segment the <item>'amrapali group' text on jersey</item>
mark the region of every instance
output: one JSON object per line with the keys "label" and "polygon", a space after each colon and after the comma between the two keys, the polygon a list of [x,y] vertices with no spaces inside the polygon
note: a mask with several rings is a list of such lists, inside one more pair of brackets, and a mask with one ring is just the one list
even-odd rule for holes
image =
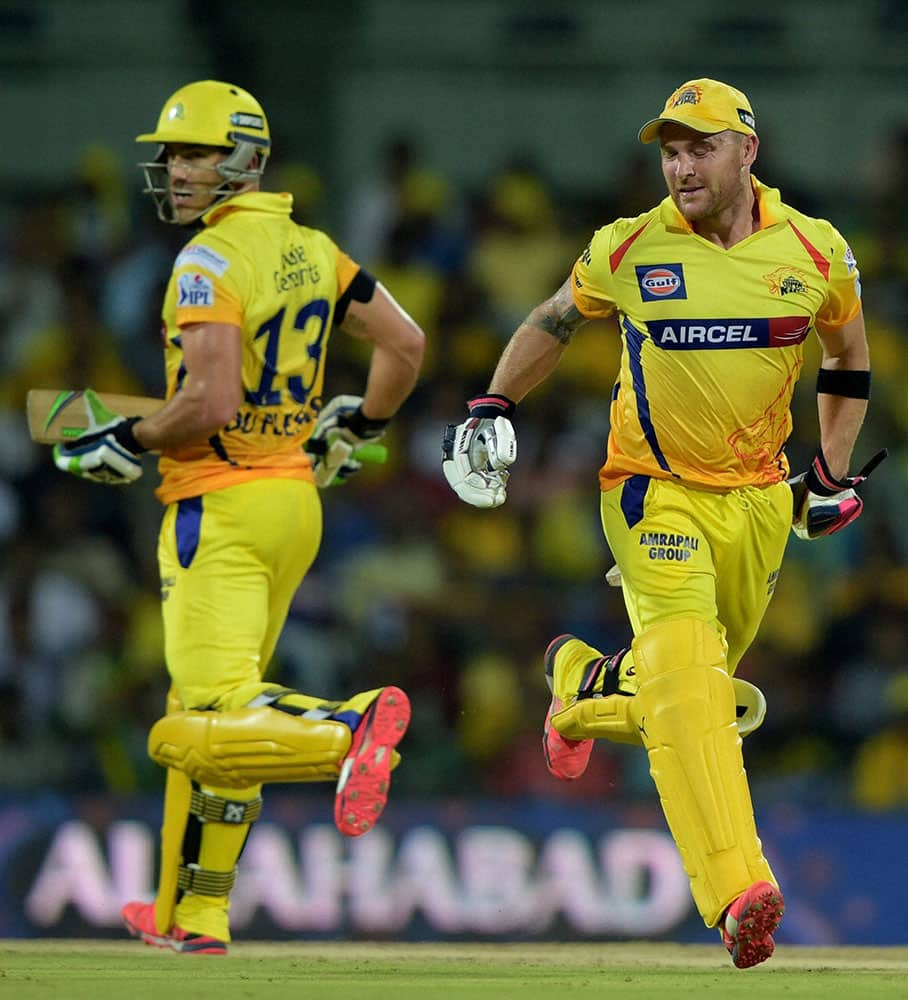
{"label": "'amrapali group' text on jersey", "polygon": [[[670,198],[638,218],[620,219],[598,230],[572,271],[574,303],[585,317],[597,319],[618,311],[623,340],[620,374],[613,392],[607,461],[599,473],[604,491],[637,474],[679,479],[706,488],[728,489],[746,485],[764,486],[786,478],[790,469],[782,449],[791,429],[790,402],[803,362],[803,342],[816,323],[826,330],[849,322],[860,310],[860,283],[855,260],[844,239],[830,223],[805,216],[781,202],[779,192],[754,181],[761,228],[727,251],[693,232]],[[741,351],[750,352],[742,365]]]}

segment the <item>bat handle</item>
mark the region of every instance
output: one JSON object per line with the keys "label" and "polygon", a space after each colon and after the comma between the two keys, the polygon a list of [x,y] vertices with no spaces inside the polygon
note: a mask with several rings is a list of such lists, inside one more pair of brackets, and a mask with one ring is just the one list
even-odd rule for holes
{"label": "bat handle", "polygon": [[351,457],[357,461],[364,463],[375,464],[384,464],[387,460],[388,450],[385,445],[378,443],[368,443],[360,446],[354,450]]}

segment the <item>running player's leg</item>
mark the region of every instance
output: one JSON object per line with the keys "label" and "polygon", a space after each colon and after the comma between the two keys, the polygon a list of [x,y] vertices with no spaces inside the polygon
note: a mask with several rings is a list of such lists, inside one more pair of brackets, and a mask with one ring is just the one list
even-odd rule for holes
{"label": "running player's leg", "polygon": [[639,733],[627,713],[626,697],[635,692],[622,685],[620,673],[627,649],[608,657],[573,635],[562,635],[551,641],[543,657],[545,678],[552,696],[545,719],[542,746],[547,769],[561,780],[574,780],[585,772],[593,747],[593,739],[599,737],[618,742],[640,743]]}
{"label": "running player's leg", "polygon": [[638,690],[628,705],[650,757],[651,770],[672,833],[681,854],[698,908],[707,926],[716,926],[731,902],[756,881],[774,881],[757,836],[735,719],[734,689],[728,673],[724,629],[717,616],[713,541],[747,530],[742,510],[724,503],[725,497],[682,491],[669,482],[632,483],[622,503],[621,489],[603,495],[603,519],[609,543],[621,568],[625,599],[635,635],[632,647]]}
{"label": "running player's leg", "polygon": [[[340,831],[353,837],[369,830],[379,818],[387,800],[391,771],[400,759],[396,749],[409,723],[410,707],[406,694],[395,686],[361,692],[341,701],[330,701],[267,682],[260,677],[253,682],[243,681],[220,693],[213,705],[219,710],[214,744],[226,752],[224,760],[210,754],[209,762],[226,765],[217,778],[235,787],[238,777],[247,781],[337,781],[335,816]],[[258,664],[260,676],[269,664],[292,600],[319,544],[322,517],[317,492],[307,484],[289,483],[287,510],[279,511],[274,522],[284,527],[293,516],[299,519],[296,535],[300,546],[287,545],[283,529],[270,547],[268,533],[258,535],[258,543],[269,571],[266,612],[248,619],[251,628],[264,621]],[[255,495],[267,486],[269,500],[275,484],[254,484],[243,493],[242,502],[251,506],[250,517],[264,505]],[[247,741],[241,764],[232,756],[238,745]],[[254,729],[256,749],[248,742]],[[299,499],[299,488],[303,489],[305,503]],[[250,603],[242,602],[248,616]]]}
{"label": "running player's leg", "polygon": [[[606,654],[575,636],[561,635],[551,642],[543,658],[546,680],[552,695],[544,726],[543,749],[550,772],[567,779],[579,777],[585,769],[595,737],[615,742],[641,744],[640,734],[629,713],[629,699],[638,689],[633,648]],[[729,669],[731,673],[755,634],[770,597],[781,555],[778,551],[778,534],[770,522],[769,529],[758,532],[757,549],[773,568],[754,573],[735,552],[723,559],[716,625],[729,642]],[[643,545],[658,563],[684,565],[692,554],[693,539],[677,529],[680,522],[669,519],[667,526],[674,530],[655,530],[661,526],[653,521],[631,538],[631,544],[622,556],[625,560],[638,556],[642,538],[653,538],[653,545]],[[733,678],[738,730],[742,737],[758,729],[766,716],[766,702],[761,690],[743,679]],[[624,593],[634,629],[640,629],[639,618],[635,621],[636,597]],[[755,491],[756,503],[769,501],[760,497],[773,491]],[[613,572],[613,576],[624,589],[621,572]],[[785,496],[772,500],[785,506]],[[729,628],[726,635],[726,614]]]}
{"label": "running player's leg", "polygon": [[718,614],[726,629],[727,657],[730,673],[734,674],[743,656],[755,638],[773,595],[780,573],[786,544],[791,531],[779,529],[789,518],[791,503],[791,488],[783,482],[763,490],[745,489],[738,491],[737,504],[741,507],[742,516],[748,514],[748,535],[728,545],[714,542],[713,550],[716,566]]}
{"label": "running player's leg", "polygon": [[[640,734],[630,715],[628,698],[636,693],[638,686],[632,649],[621,649],[609,655],[573,635],[562,635],[551,641],[543,657],[544,676],[552,696],[544,722],[543,751],[549,770],[559,778],[570,780],[582,775],[589,760],[594,739],[604,739],[613,742],[641,745]],[[752,683],[736,676],[732,678],[736,709],[736,721],[741,738],[749,735],[761,726],[766,716],[767,705],[762,691]]]}
{"label": "running player's leg", "polygon": [[[132,902],[123,907],[123,917],[129,932],[149,944],[188,953],[218,955],[225,954],[230,937],[227,916],[227,898],[233,885],[235,865],[251,825],[258,817],[261,807],[258,787],[223,790],[201,786],[180,770],[168,766],[161,833],[161,859],[158,891],[154,903]],[[172,690],[168,696],[168,718],[184,715]],[[178,922],[175,911],[178,901],[186,907]],[[199,921],[193,913],[194,907],[203,910]],[[221,824],[230,832],[219,836]]]}
{"label": "running player's leg", "polygon": [[[717,571],[717,608],[726,628],[728,669],[733,673],[756,635],[776,585],[787,541],[791,501],[789,487],[784,482],[764,490],[741,489],[734,498],[747,522],[747,529],[732,545],[716,539],[713,550]],[[737,896],[724,913],[719,926],[723,941],[737,967],[746,968],[763,961],[775,951],[773,935],[784,913],[784,899],[774,881],[757,881]],[[733,682],[739,691],[746,687],[758,696],[755,712],[765,712],[765,704],[757,689],[735,676]]]}
{"label": "running player's leg", "polygon": [[[163,518],[158,551],[162,582],[165,653],[172,684],[166,720],[177,720],[189,707],[213,716],[224,693],[258,680],[258,660],[267,608],[268,571],[255,549],[248,522],[243,532],[243,499],[238,488],[170,505]],[[230,939],[227,905],[237,863],[251,825],[260,808],[260,784],[252,781],[227,790],[223,783],[195,781],[185,772],[179,778],[169,775],[162,831],[162,868],[155,908],[156,940],[151,940],[133,903],[123,910],[128,926],[145,940],[182,950],[185,936],[224,942]],[[155,757],[176,772],[178,760]]]}
{"label": "running player's leg", "polygon": [[[164,609],[167,662],[182,711],[168,713],[152,730],[148,745],[154,759],[191,777],[195,802],[211,811],[223,803],[221,813],[240,822],[226,822],[192,814],[173,818],[166,829],[184,828],[178,866],[193,873],[161,880],[170,898],[159,900],[156,908],[164,920],[169,913],[179,931],[228,941],[227,900],[237,863],[254,815],[240,803],[257,801],[262,780],[338,780],[348,755],[367,773],[352,783],[353,792],[378,789],[378,797],[361,796],[371,826],[386,798],[389,771],[398,758],[394,748],[410,715],[405,697],[382,697],[382,690],[364,693],[346,702],[328,702],[261,680],[294,592],[317,550],[321,525],[318,493],[308,484],[284,479],[246,484],[173,507],[165,515],[159,551],[165,594]],[[365,720],[366,726],[354,752],[353,733]],[[285,531],[294,516],[298,519],[296,532]],[[358,833],[366,828],[358,814]]]}

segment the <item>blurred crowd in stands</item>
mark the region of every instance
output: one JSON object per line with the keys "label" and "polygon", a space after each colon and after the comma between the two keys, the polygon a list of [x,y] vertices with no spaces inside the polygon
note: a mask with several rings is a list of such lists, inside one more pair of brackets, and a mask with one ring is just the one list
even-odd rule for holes
{"label": "blurred crowd in stands", "polygon": [[[595,228],[619,215],[635,215],[663,198],[662,183],[653,151],[628,149],[626,175],[604,177],[600,192],[563,191],[523,156],[499,166],[478,190],[464,190],[427,161],[413,139],[390,137],[374,172],[342,207],[308,165],[273,162],[265,186],[294,193],[298,220],[327,229],[341,246],[383,281],[426,331],[429,346],[420,385],[389,431],[390,461],[367,469],[349,485],[324,491],[325,541],[316,565],[297,595],[270,676],[288,685],[330,697],[392,681],[410,691],[415,710],[395,791],[409,796],[479,796],[622,802],[654,797],[643,751],[600,743],[584,781],[560,784],[545,771],[539,740],[548,699],[540,662],[548,640],[569,631],[608,651],[630,641],[621,596],[604,580],[611,563],[599,525],[597,476],[608,430],[608,399],[620,352],[616,326],[591,323],[576,336],[558,373],[517,409],[519,456],[505,507],[485,513],[460,503],[441,477],[440,445],[444,424],[462,420],[466,398],[485,388],[495,359],[518,322],[562,282]],[[144,754],[147,729],[162,714],[166,692],[155,554],[159,514],[153,458],[142,481],[122,491],[79,482],[54,471],[48,449],[31,444],[23,418],[29,387],[84,387],[143,394],[163,393],[159,309],[172,260],[188,233],[157,222],[151,204],[139,196],[139,172],[101,147],[84,149],[77,174],[58,190],[3,195],[0,224],[0,790],[133,791],[161,788],[162,775]],[[846,200],[788,182],[762,153],[756,174],[799,208],[831,219],[850,240],[861,268],[874,378],[873,400],[853,468],[885,445],[891,455],[867,487],[864,517],[839,536],[807,544],[792,537],[773,605],[739,673],[762,688],[770,705],[765,726],[746,741],[745,758],[758,803],[789,800],[831,807],[908,808],[908,208],[902,172],[908,149],[908,125],[856,177]],[[812,337],[795,402],[795,431],[788,448],[794,472],[806,465],[817,443],[814,379],[820,353]],[[336,332],[329,348],[327,395],[362,391],[364,355],[357,343]]]}

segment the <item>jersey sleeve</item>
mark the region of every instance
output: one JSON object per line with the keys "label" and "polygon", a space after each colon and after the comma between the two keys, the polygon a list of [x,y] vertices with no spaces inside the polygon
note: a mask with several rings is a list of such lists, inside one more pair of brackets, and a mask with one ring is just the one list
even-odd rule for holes
{"label": "jersey sleeve", "polygon": [[830,262],[828,294],[826,301],[816,315],[816,323],[823,328],[835,328],[843,325],[855,317],[861,310],[861,290],[859,270],[854,255],[846,241],[836,230],[832,228],[832,242],[833,254]]}
{"label": "jersey sleeve", "polygon": [[356,275],[361,269],[360,265],[351,258],[344,252],[335,245],[337,284],[337,290],[336,295],[339,300],[347,290]]}
{"label": "jersey sleeve", "polygon": [[175,261],[172,278],[175,294],[176,323],[181,327],[195,323],[224,323],[242,327],[244,311],[238,280],[244,266],[238,260],[230,258],[228,249],[212,244],[193,241],[182,250]]}
{"label": "jersey sleeve", "polygon": [[609,317],[616,309],[609,265],[609,232],[612,227],[604,227],[596,232],[589,244],[574,264],[571,275],[571,286],[574,303],[581,315],[589,319]]}

